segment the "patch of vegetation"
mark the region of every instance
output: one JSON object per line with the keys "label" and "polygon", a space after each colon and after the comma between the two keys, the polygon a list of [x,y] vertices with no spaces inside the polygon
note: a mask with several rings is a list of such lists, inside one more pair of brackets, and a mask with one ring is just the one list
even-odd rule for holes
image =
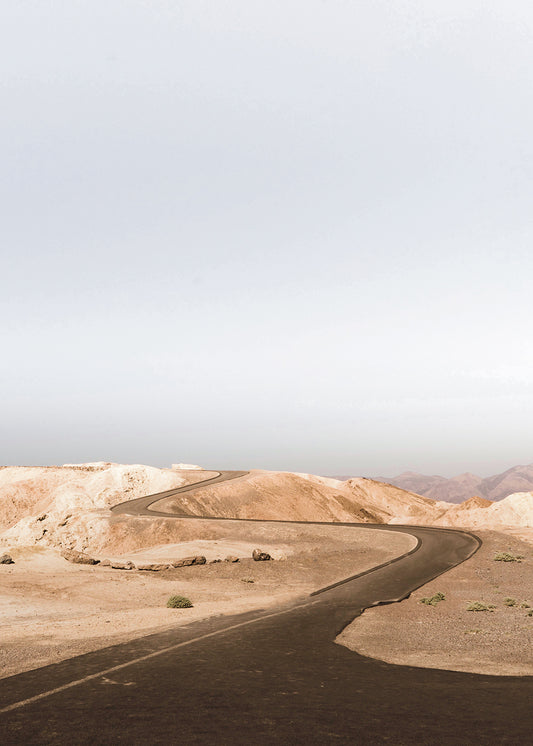
{"label": "patch of vegetation", "polygon": [[523,601],[519,604],[519,608],[523,609],[527,609],[531,608],[529,603],[525,602],[527,601]]}
{"label": "patch of vegetation", "polygon": [[485,604],[479,601],[472,601],[467,608],[468,611],[480,612],[485,611],[493,612],[496,608],[496,606],[492,604]]}
{"label": "patch of vegetation", "polygon": [[442,592],[438,592],[431,597],[425,597],[420,599],[419,602],[426,605],[436,606],[436,604],[444,600],[445,600],[445,596]]}
{"label": "patch of vegetation", "polygon": [[531,609],[527,614],[527,616],[532,617],[533,617],[533,609]]}
{"label": "patch of vegetation", "polygon": [[497,552],[493,559],[494,561],[513,562],[520,562],[524,559],[524,555],[514,555],[508,552]]}
{"label": "patch of vegetation", "polygon": [[518,602],[515,599],[511,598],[505,598],[504,600],[504,604],[509,607],[514,607],[518,606]]}
{"label": "patch of vegetation", "polygon": [[241,578],[241,582],[248,583],[253,583],[256,581],[252,578]]}
{"label": "patch of vegetation", "polygon": [[167,608],[191,608],[193,605],[189,599],[183,596],[177,595],[172,595],[168,600],[166,604]]}

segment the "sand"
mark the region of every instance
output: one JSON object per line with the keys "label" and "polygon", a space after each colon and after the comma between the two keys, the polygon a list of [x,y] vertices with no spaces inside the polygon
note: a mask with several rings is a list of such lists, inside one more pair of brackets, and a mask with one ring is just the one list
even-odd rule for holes
{"label": "sand", "polygon": [[[496,675],[533,675],[533,616],[527,616],[533,606],[533,530],[515,530],[511,533],[477,531],[484,544],[471,559],[446,573],[411,595],[409,599],[400,603],[367,610],[341,633],[336,641],[366,656],[397,664]],[[493,556],[500,551],[524,555],[523,562],[496,562]],[[431,597],[438,592],[444,593],[446,599],[434,606],[427,606],[419,602],[422,597]],[[470,601],[479,601],[497,608],[493,611],[466,611]],[[504,601],[508,598],[516,600],[517,606],[507,606]],[[520,604],[528,604],[530,608],[521,608]]]}

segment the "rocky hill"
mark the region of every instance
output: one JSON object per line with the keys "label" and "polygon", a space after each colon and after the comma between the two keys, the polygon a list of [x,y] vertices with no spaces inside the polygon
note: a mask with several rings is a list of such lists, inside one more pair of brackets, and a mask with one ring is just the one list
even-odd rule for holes
{"label": "rocky hill", "polygon": [[484,478],[469,473],[465,473],[452,478],[447,478],[436,475],[432,476],[425,475],[414,472],[405,472],[395,477],[377,477],[377,481],[386,482],[433,499],[456,503],[460,503],[476,495],[492,501],[498,501],[514,493],[533,491],[533,465],[519,465],[511,468],[500,474]]}
{"label": "rocky hill", "polygon": [[[214,475],[190,466],[186,469],[160,469],[139,465],[129,466],[101,463],[58,467],[0,467],[0,546],[22,545],[117,552],[127,547],[128,551],[165,543],[194,539],[199,523],[190,521],[111,514],[110,507],[126,500],[163,491]],[[533,492],[523,491],[495,502],[479,497],[473,497],[459,505],[422,496],[388,483],[359,477],[343,481],[306,474],[254,470],[244,477],[164,499],[159,509],[181,516],[244,518],[267,520],[410,524],[496,528],[501,526],[533,528]],[[205,520],[204,533],[212,530]]]}

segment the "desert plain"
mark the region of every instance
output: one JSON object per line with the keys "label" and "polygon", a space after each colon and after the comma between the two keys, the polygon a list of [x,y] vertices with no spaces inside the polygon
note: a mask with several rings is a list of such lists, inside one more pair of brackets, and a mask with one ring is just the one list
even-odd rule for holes
{"label": "desert plain", "polygon": [[[84,653],[205,618],[290,603],[318,589],[402,555],[415,547],[416,541],[408,532],[368,531],[362,527],[340,526],[334,523],[454,526],[475,532],[484,543],[474,556],[399,603],[368,609],[339,634],[337,642],[364,655],[398,664],[502,675],[533,675],[533,492],[520,492],[493,503],[475,495],[458,505],[425,497],[386,483],[362,478],[340,480],[306,474],[255,470],[238,479],[170,497],[159,503],[160,509],[180,516],[175,518],[117,515],[109,509],[124,501],[190,484],[216,474],[180,464],[166,470],[146,466],[99,463],[49,467],[0,467],[0,554],[8,554],[13,562],[0,565],[0,677],[5,677]],[[193,608],[175,609],[165,607],[168,597],[177,594],[190,598]],[[63,557],[69,550],[93,558],[98,564],[78,564]],[[206,563],[171,567],[184,558],[202,556]],[[271,561],[254,561],[251,554],[257,547],[271,555]],[[502,553],[513,559],[507,562],[494,559]],[[421,601],[443,595],[432,604]],[[150,564],[158,569],[140,570]]]}

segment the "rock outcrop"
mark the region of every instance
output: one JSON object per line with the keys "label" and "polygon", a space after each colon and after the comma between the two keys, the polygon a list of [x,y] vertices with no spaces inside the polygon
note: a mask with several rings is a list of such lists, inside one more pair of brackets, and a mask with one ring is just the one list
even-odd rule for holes
{"label": "rock outcrop", "polygon": [[206,564],[206,556],[193,556],[176,560],[171,563],[171,567],[175,568],[189,566]]}
{"label": "rock outcrop", "polygon": [[259,549],[255,549],[254,551],[253,549],[252,557],[254,561],[268,561],[272,559],[271,555]]}
{"label": "rock outcrop", "polygon": [[75,564],[94,565],[100,564],[98,560],[82,552],[77,551],[68,549],[61,550],[61,556],[65,559]]}

